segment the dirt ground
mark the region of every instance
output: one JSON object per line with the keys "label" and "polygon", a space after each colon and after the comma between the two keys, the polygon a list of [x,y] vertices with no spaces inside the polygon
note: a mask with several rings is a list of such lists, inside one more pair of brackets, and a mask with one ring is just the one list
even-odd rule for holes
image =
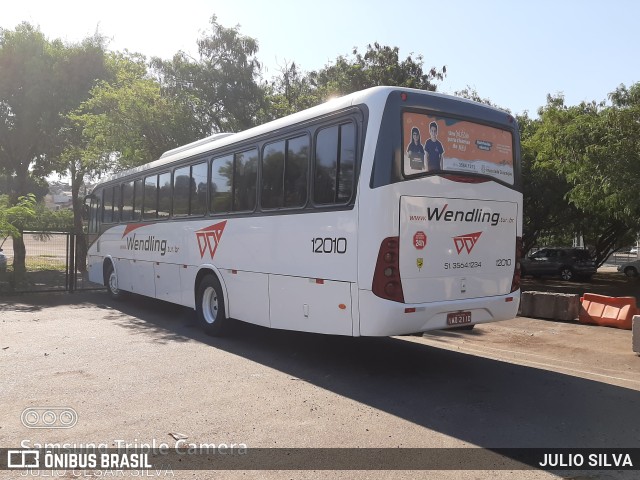
{"label": "dirt ground", "polygon": [[522,279],[522,291],[539,291],[576,294],[593,293],[603,295],[619,297],[624,296],[633,296],[640,303],[640,279],[636,278],[628,278],[621,273],[614,267],[601,267],[591,280],[587,281],[575,280],[577,281],[564,281],[558,277],[543,277],[535,278],[527,276]]}

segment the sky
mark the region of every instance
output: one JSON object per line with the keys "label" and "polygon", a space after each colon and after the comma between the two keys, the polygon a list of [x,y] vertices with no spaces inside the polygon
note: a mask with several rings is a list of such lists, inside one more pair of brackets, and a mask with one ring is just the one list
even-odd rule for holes
{"label": "sky", "polygon": [[423,55],[425,69],[447,67],[446,80],[437,83],[439,92],[451,94],[467,87],[475,89],[480,96],[515,113],[527,111],[532,117],[546,102],[547,94],[563,94],[568,106],[591,100],[601,101],[620,84],[630,85],[640,81],[640,2],[633,0],[611,0],[607,2],[587,0],[474,0],[402,2],[383,0],[324,0],[320,1],[286,0],[181,0],[175,3],[141,0],[98,2],[70,0],[0,0],[0,28],[13,29],[21,22],[26,21],[39,27],[48,38],[76,42],[97,32],[108,38],[110,50],[127,50],[168,59],[180,49],[197,58],[196,42],[210,27],[209,19],[215,14],[224,27],[238,27],[242,34],[255,38],[259,44],[258,58],[264,65],[263,77],[270,80],[286,62],[295,62],[305,71],[320,69],[341,55],[349,56],[354,46],[363,53],[374,42],[398,48],[401,57]]}

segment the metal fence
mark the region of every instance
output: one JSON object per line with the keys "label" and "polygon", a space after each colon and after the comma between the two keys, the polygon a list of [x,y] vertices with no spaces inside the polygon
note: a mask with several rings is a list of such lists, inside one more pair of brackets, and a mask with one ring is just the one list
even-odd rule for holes
{"label": "metal fence", "polygon": [[637,253],[623,252],[615,252],[609,256],[605,262],[605,265],[620,265],[634,261],[639,259]]}
{"label": "metal fence", "polygon": [[86,257],[80,253],[81,242],[86,240],[84,235],[65,232],[24,232],[23,237],[26,252],[25,263],[25,274],[18,274],[14,269],[14,263],[13,238],[7,238],[2,245],[3,253],[7,259],[6,268],[0,269],[0,295],[15,293],[61,291],[72,292],[78,290],[83,290],[103,288],[102,286],[88,281],[86,270]]}

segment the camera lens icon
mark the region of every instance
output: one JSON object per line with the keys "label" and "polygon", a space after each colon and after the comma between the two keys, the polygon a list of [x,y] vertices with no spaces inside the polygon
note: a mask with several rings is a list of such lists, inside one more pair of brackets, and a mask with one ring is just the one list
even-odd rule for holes
{"label": "camera lens icon", "polygon": [[37,429],[65,429],[72,428],[78,422],[78,414],[72,407],[29,407],[22,412],[21,419],[23,425],[28,428]]}

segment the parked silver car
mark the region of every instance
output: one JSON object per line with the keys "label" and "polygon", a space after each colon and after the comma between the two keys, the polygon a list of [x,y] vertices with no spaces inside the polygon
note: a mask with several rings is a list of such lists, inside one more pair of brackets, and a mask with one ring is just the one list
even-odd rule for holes
{"label": "parked silver car", "polygon": [[624,273],[628,277],[638,277],[640,270],[640,260],[636,260],[619,265],[617,268],[618,271]]}

